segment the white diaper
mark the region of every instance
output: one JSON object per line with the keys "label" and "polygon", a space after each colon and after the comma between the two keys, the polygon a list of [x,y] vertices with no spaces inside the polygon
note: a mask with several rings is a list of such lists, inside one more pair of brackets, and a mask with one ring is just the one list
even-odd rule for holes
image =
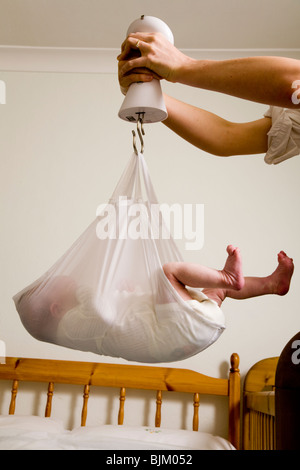
{"label": "white diaper", "polygon": [[208,298],[202,291],[198,290],[189,289],[190,294],[194,299],[186,301],[192,308],[204,318],[213,323],[221,325],[225,325],[225,317],[223,312],[214,300]]}

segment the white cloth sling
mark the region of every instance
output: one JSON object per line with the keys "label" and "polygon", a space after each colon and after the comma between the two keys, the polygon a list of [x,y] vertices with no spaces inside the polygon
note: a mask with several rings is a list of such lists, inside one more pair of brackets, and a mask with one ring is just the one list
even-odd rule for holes
{"label": "white cloth sling", "polygon": [[165,276],[162,267],[164,263],[183,260],[158,210],[159,206],[143,155],[133,153],[108,203],[102,207],[97,217],[65,254],[41,277],[13,297],[22,322],[31,335],[38,339],[70,348],[147,363],[179,361],[198,353],[216,341],[225,328],[224,315],[216,303],[203,295],[200,289],[192,290],[195,300],[187,302],[182,299]]}

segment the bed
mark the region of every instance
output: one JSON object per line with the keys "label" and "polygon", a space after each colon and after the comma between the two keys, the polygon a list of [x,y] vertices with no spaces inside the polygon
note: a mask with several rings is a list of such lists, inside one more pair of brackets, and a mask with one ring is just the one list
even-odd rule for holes
{"label": "bed", "polygon": [[[211,377],[191,370],[167,367],[159,367],[124,364],[119,365],[115,364],[23,358],[6,358],[4,363],[0,365],[0,380],[11,381],[11,394],[8,412],[0,416],[0,450],[42,449],[81,450],[91,449],[104,450],[159,450],[230,450],[239,449],[240,431],[240,389],[239,356],[235,352],[230,359],[228,379]],[[70,384],[82,387],[81,425],[70,430],[65,429],[60,421],[51,417],[56,384]],[[228,422],[228,439],[199,431],[199,407],[202,396],[224,396],[228,404],[226,411]],[[174,392],[191,395],[191,402],[193,407],[192,430],[161,427],[164,395]],[[100,387],[112,387],[118,389],[119,399],[117,425],[106,424],[97,426],[89,424],[89,415],[94,412],[89,407],[93,392]],[[151,390],[155,401],[155,416],[149,426],[138,426],[126,425],[126,395],[130,389]],[[25,382],[37,382],[45,384],[45,416],[19,416],[18,411],[18,403],[22,398],[22,387]]]}

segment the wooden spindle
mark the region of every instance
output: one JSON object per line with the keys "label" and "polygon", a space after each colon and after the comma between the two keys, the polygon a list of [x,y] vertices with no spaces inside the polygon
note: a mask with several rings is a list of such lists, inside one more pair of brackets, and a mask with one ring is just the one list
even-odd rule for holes
{"label": "wooden spindle", "polygon": [[193,407],[194,405],[193,423],[193,431],[198,431],[199,425],[199,411],[200,397],[199,393],[195,393],[194,396],[194,400]]}
{"label": "wooden spindle", "polygon": [[54,384],[53,382],[49,382],[48,387],[47,397],[47,401],[45,411],[45,417],[50,417],[51,415],[52,404],[52,400],[54,389]]}
{"label": "wooden spindle", "polygon": [[124,408],[126,396],[126,390],[123,386],[120,390],[120,396],[119,398],[120,402],[118,418],[118,424],[121,425],[123,424],[124,420]]}
{"label": "wooden spindle", "polygon": [[81,426],[85,426],[86,424],[87,414],[88,398],[89,400],[90,385],[86,384],[84,387],[83,402],[82,412],[81,417]]}
{"label": "wooden spindle", "polygon": [[249,413],[249,449],[248,446],[246,450],[253,450],[254,434],[254,421],[253,410],[250,410]]}
{"label": "wooden spindle", "polygon": [[229,437],[228,435],[229,440],[234,446],[238,451],[240,447],[240,382],[239,357],[237,353],[233,353],[230,359],[231,365],[229,377]]}
{"label": "wooden spindle", "polygon": [[16,399],[17,394],[18,390],[18,385],[19,381],[14,379],[11,392],[11,399],[9,409],[9,415],[13,415],[15,413]]}
{"label": "wooden spindle", "polygon": [[160,390],[157,391],[156,400],[156,406],[155,423],[155,427],[160,427],[161,423],[161,414],[162,396],[162,391]]}

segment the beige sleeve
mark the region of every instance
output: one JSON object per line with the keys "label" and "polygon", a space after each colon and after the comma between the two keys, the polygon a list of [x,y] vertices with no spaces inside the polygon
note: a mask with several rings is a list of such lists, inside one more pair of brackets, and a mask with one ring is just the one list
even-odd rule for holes
{"label": "beige sleeve", "polygon": [[272,126],[268,134],[268,150],[265,156],[265,162],[268,164],[277,164],[292,157],[300,154],[300,109],[288,109],[271,106],[264,115],[272,119]]}

